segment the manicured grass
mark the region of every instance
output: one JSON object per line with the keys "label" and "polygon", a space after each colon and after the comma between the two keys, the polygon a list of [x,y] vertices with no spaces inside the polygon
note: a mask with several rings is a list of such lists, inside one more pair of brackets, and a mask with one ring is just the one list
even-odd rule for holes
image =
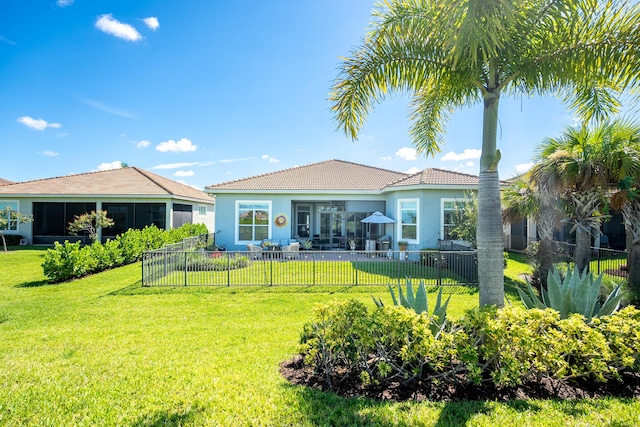
{"label": "manicured grass", "polygon": [[[532,426],[602,425],[631,426],[640,424],[640,401],[615,399],[567,401],[462,402],[458,403],[408,402],[379,402],[358,398],[344,399],[333,394],[290,385],[278,374],[278,364],[294,355],[302,325],[310,319],[314,304],[357,297],[373,307],[370,293],[390,301],[386,287],[320,286],[275,287],[193,287],[141,288],[139,263],[71,282],[54,285],[46,284],[41,268],[42,250],[24,250],[0,254],[0,426],[46,425],[211,426],[322,426],[351,425],[407,426]],[[450,316],[458,316],[477,304],[477,293],[473,288],[451,287],[445,291],[452,294]],[[508,284],[519,279],[508,277]]]}

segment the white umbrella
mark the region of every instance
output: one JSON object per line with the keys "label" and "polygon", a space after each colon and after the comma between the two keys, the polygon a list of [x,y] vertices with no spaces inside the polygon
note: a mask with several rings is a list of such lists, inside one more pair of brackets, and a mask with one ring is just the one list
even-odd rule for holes
{"label": "white umbrella", "polygon": [[361,220],[361,223],[370,224],[383,224],[396,223],[396,220],[390,218],[378,211],[375,212],[369,216]]}

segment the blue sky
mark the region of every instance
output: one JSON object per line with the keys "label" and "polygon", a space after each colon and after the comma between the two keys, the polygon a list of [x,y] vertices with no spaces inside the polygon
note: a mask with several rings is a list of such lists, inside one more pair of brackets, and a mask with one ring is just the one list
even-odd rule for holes
{"label": "blue sky", "polygon": [[[0,6],[0,137],[1,145],[0,178],[22,181],[94,171],[126,163],[199,188],[203,186],[331,159],[340,159],[403,172],[435,167],[477,174],[481,136],[482,105],[456,112],[447,126],[446,143],[435,157],[416,157],[408,134],[407,99],[397,95],[376,107],[355,143],[336,130],[327,98],[341,59],[360,43],[370,21],[374,0],[354,0],[230,2],[202,0],[165,1],[127,0],[5,0]],[[541,139],[558,134],[574,121],[560,102],[551,97],[501,100],[498,145],[502,152],[500,178],[510,178],[531,160]]]}

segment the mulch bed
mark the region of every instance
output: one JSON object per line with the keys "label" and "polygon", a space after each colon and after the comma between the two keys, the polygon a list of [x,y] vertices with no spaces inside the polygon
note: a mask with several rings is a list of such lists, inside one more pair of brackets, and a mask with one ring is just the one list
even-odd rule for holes
{"label": "mulch bed", "polygon": [[[426,400],[435,401],[483,400],[500,401],[538,399],[575,399],[613,397],[628,398],[640,398],[640,373],[623,373],[621,381],[612,380],[606,383],[598,383],[594,381],[584,381],[568,383],[550,379],[545,379],[538,382],[531,382],[515,387],[497,388],[490,383],[479,386],[457,386],[446,384],[435,385],[426,383],[412,385],[392,384],[385,388],[365,387],[355,378],[348,378],[339,384],[335,380],[333,392],[344,397],[354,397],[359,396],[382,400],[402,401],[407,400],[422,401]],[[301,357],[297,356],[280,364],[280,372],[291,383],[329,392],[330,388],[325,377],[314,374],[310,367],[305,366]]]}

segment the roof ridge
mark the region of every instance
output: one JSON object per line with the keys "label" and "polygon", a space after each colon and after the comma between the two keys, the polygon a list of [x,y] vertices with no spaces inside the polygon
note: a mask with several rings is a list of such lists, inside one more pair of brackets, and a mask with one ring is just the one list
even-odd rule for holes
{"label": "roof ridge", "polygon": [[442,172],[452,173],[456,174],[461,175],[472,177],[479,177],[479,175],[477,175],[455,171],[447,169],[437,168],[427,168],[423,170],[423,172],[430,169],[430,170],[434,170]]}
{"label": "roof ridge", "polygon": [[[139,173],[144,176],[155,184],[157,185],[169,194],[174,195],[176,193],[171,191],[162,184],[155,179],[149,176],[149,174],[156,176],[160,176],[147,171],[145,171],[137,167],[133,167],[131,168],[135,170]],[[181,185],[183,184],[179,183],[177,183]]]}
{"label": "roof ridge", "polygon": [[[101,170],[93,171],[86,172],[74,173],[67,175],[63,175],[45,178],[40,178],[31,180],[16,182],[7,185],[22,184],[35,183],[44,181],[48,181],[63,178],[67,178],[79,176],[98,174],[115,170],[118,169],[109,169],[105,170]],[[117,168],[120,169],[122,168]]]}
{"label": "roof ridge", "polygon": [[300,169],[312,167],[333,162],[338,162],[367,168],[371,169],[375,169],[386,172],[406,175],[405,173],[362,164],[338,159],[329,159],[327,160],[287,168],[255,175],[215,184],[205,186],[205,189],[212,189],[216,187],[227,185],[240,183],[246,181],[271,175],[287,172]]}

